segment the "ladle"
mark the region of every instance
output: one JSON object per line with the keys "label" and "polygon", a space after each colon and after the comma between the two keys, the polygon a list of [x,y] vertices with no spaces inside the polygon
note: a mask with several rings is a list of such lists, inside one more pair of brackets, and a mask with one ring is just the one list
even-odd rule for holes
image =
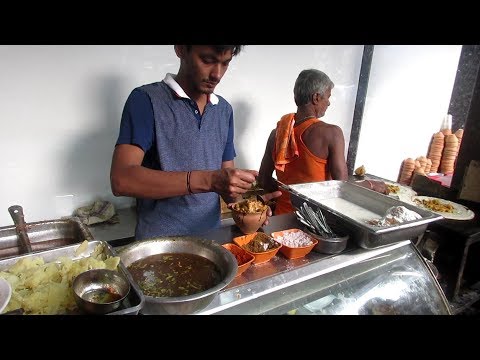
{"label": "ladle", "polygon": [[27,234],[26,225],[24,218],[23,208],[18,205],[14,205],[7,208],[14,222],[16,229],[17,234],[20,240],[21,246],[28,253],[32,252],[32,248]]}

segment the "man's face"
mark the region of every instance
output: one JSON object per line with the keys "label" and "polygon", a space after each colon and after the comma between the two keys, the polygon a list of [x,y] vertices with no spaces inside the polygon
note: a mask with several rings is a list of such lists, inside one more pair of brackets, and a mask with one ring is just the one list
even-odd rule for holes
{"label": "man's face", "polygon": [[184,49],[182,60],[184,63],[193,92],[194,91],[198,93],[209,94],[213,93],[216,86],[220,81],[228,68],[229,64],[232,59],[232,54],[231,50],[228,50],[223,53],[217,53],[213,47],[206,45],[193,45],[189,51]]}

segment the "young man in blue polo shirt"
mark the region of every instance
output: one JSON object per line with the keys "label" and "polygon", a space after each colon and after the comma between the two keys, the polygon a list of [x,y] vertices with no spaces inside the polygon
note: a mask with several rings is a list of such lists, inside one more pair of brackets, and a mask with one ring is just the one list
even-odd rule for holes
{"label": "young man in blue polo shirt", "polygon": [[[180,67],[177,75],[167,74],[163,81],[141,86],[133,90],[125,103],[118,138],[112,159],[111,174],[111,185],[114,196],[131,196],[137,198],[137,223],[135,236],[137,240],[160,236],[189,235],[204,232],[219,226],[221,213],[218,194],[228,203],[235,201],[251,188],[258,174],[257,170],[241,170],[234,167],[235,148],[233,142],[233,113],[231,105],[223,98],[212,93],[225,73],[232,58],[241,51],[242,45],[175,45],[175,51],[180,60]],[[281,196],[281,191],[263,195],[266,201]]]}

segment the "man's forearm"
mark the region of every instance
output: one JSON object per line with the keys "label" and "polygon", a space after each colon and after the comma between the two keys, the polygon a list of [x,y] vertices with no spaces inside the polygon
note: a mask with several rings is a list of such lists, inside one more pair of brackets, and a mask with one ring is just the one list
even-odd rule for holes
{"label": "man's forearm", "polygon": [[[139,198],[146,198],[159,199],[185,195],[190,193],[187,182],[188,172],[184,171],[176,172],[153,170],[139,165],[135,165],[120,169],[116,169],[111,178],[112,188],[114,195],[119,196],[129,196]],[[211,181],[211,171],[193,171],[190,175],[190,189],[193,193],[206,192],[210,191]]]}

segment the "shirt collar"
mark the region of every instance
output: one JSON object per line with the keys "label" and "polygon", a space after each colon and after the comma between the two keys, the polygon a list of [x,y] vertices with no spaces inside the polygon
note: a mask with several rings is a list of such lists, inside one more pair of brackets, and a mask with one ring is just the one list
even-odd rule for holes
{"label": "shirt collar", "polygon": [[[175,74],[167,73],[164,79],[163,80],[176,94],[179,97],[190,99],[189,97],[180,86],[173,77],[177,76]],[[213,93],[208,96],[208,99],[213,105],[217,105],[219,101],[218,97]]]}

